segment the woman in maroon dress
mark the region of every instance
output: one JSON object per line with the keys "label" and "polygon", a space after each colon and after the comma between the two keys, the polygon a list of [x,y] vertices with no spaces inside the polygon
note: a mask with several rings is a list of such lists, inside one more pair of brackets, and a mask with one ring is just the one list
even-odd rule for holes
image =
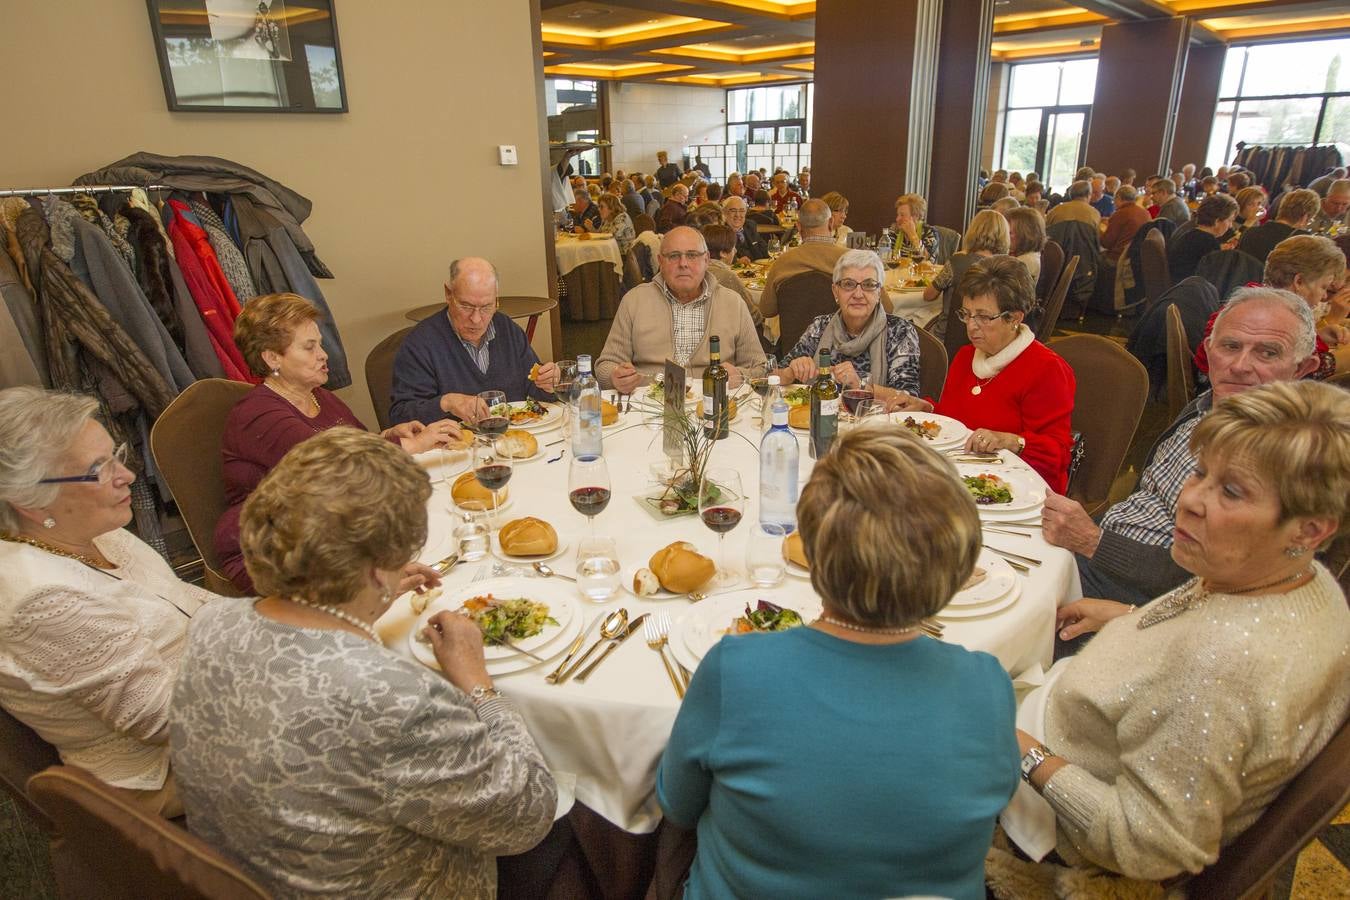
{"label": "woman in maroon dress", "polygon": [[[254,299],[243,309],[235,324],[234,339],[250,369],[264,381],[238,402],[227,417],[222,443],[223,471],[227,508],[216,526],[214,541],[223,573],[244,593],[254,592],[239,548],[239,515],[244,502],[262,478],[295,445],[330,427],[347,426],[367,430],[353,412],[334,394],[321,387],[328,381],[327,359],[317,323],[322,313],[303,297],[284,292]],[[418,422],[407,422],[383,432],[384,437],[414,454],[459,440],[459,426],[448,419],[425,426]]]}

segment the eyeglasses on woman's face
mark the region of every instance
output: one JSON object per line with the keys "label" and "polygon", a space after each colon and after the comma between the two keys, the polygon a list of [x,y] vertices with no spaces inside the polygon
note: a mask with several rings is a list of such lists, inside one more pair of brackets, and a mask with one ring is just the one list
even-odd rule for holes
{"label": "eyeglasses on woman's face", "polygon": [[871,294],[875,293],[879,290],[881,286],[879,282],[870,279],[862,281],[858,281],[850,278],[844,278],[833,283],[844,292],[850,294],[860,288],[864,293]]}
{"label": "eyeglasses on woman's face", "polygon": [[120,466],[125,468],[130,446],[126,443],[122,443],[114,449],[111,455],[107,459],[94,463],[86,473],[82,475],[48,478],[40,479],[39,484],[49,484],[84,483],[106,485],[111,482],[116,472],[116,467]]}
{"label": "eyeglasses on woman's face", "polygon": [[1003,312],[993,316],[976,313],[972,313],[964,308],[957,309],[955,314],[959,321],[963,323],[973,322],[981,327],[987,327],[992,323],[999,320],[1007,321],[1011,314],[1007,312]]}

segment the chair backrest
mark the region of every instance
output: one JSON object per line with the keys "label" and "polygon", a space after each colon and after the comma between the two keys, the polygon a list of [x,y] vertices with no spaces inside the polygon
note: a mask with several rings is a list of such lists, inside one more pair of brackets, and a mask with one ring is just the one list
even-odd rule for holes
{"label": "chair backrest", "polygon": [[1197,266],[1195,273],[1215,286],[1219,294],[1220,302],[1224,302],[1233,291],[1250,283],[1261,283],[1264,277],[1264,264],[1260,259],[1237,249],[1222,249],[1205,254]]}
{"label": "chair backrest", "polygon": [[1221,851],[1218,860],[1185,885],[1187,897],[1218,897],[1248,900],[1264,896],[1271,883],[1289,862],[1350,803],[1350,723],[1348,719],[1331,740],[1279,794],[1258,820]]}
{"label": "chair backrest", "polygon": [[1179,308],[1173,303],[1166,308],[1167,392],[1168,421],[1174,420],[1195,395],[1195,383],[1192,354],[1184,323]]}
{"label": "chair backrest", "polygon": [[1064,306],[1065,300],[1079,263],[1081,257],[1074,255],[1062,271],[1058,282],[1047,300],[1037,331],[1037,339],[1044,343],[1052,336]]}
{"label": "chair backrest", "polygon": [[833,313],[837,309],[831,288],[831,276],[820,272],[811,271],[790,276],[778,284],[775,292],[778,304],[780,328],[780,348],[784,354],[789,353],[815,318],[820,315]]}
{"label": "chair backrest", "polygon": [[934,261],[938,263],[945,263],[951,259],[952,255],[960,249],[962,236],[961,232],[942,226],[933,225],[933,228],[938,238],[938,254]]}
{"label": "chair backrest", "polygon": [[626,292],[644,282],[641,270],[635,255],[635,250],[642,245],[634,244],[628,253],[623,254],[623,288]]}
{"label": "chair backrest", "polygon": [[1071,428],[1083,436],[1085,455],[1069,494],[1090,511],[1104,505],[1133,438],[1149,392],[1149,379],[1145,367],[1117,343],[1105,337],[1083,334],[1061,338],[1049,346],[1072,367],[1076,382]]}
{"label": "chair backrest", "polygon": [[370,352],[366,359],[365,368],[367,383],[379,427],[382,431],[390,427],[389,414],[393,381],[393,367],[395,357],[406,335],[411,331],[413,325],[398,331],[381,340]]}
{"label": "chair backrest", "polygon": [[655,276],[656,270],[655,262],[652,257],[651,247],[641,242],[635,242],[630,251],[636,262],[643,282],[650,281]]}
{"label": "chair backrest", "polygon": [[1095,293],[1097,275],[1101,254],[1098,231],[1089,223],[1073,220],[1063,220],[1047,226],[1047,235],[1060,245],[1067,260],[1076,254],[1080,259],[1066,296],[1065,306],[1074,310],[1073,317],[1077,318],[1086,311]]}
{"label": "chair backrest", "polygon": [[198,898],[226,900],[268,899],[268,892],[214,849],[184,829],[163,818],[141,810],[84,770],[67,766],[55,766],[33,776],[27,785],[32,797],[56,825],[63,842],[73,846],[91,875],[101,882],[100,898]]}
{"label": "chair backrest", "polygon": [[941,341],[925,329],[919,328],[918,332],[920,351],[920,394],[935,401],[940,398],[949,364],[946,350]]}
{"label": "chair backrest", "polygon": [[1141,264],[1145,294],[1150,307],[1172,286],[1166,251],[1166,241],[1161,229],[1152,229],[1145,236],[1141,250]]}
{"label": "chair backrest", "polygon": [[1058,283],[1060,274],[1065,263],[1065,255],[1061,246],[1055,241],[1047,240],[1041,252],[1041,267],[1036,287],[1036,296],[1039,301],[1045,302]]}
{"label": "chair backrest", "polygon": [[188,386],[160,415],[151,430],[150,445],[155,462],[176,502],[192,540],[204,563],[207,589],[235,597],[239,593],[221,573],[214,545],[214,529],[227,507],[222,472],[221,446],[227,414],[252,388],[250,384],[222,379],[202,379]]}
{"label": "chair backrest", "polygon": [[31,800],[26,791],[26,784],[33,775],[49,767],[60,763],[59,755],[54,747],[44,741],[30,728],[4,710],[0,708],[0,786],[14,799],[15,803],[37,823],[44,831],[51,832],[53,827],[49,819]]}

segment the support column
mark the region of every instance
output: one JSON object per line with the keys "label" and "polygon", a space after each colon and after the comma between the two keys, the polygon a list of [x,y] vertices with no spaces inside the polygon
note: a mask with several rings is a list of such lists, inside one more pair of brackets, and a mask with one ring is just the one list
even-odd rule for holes
{"label": "support column", "polygon": [[995,3],[991,0],[948,0],[944,5],[939,42],[938,80],[936,86],[936,107],[941,113],[935,117],[931,150],[931,176],[926,190],[929,222],[964,232],[977,204],[977,175],[983,153],[991,63],[990,59]]}
{"label": "support column", "polygon": [[1194,163],[1198,169],[1204,166],[1216,111],[1222,73],[1228,47],[1222,44],[1192,45],[1188,51],[1183,79],[1171,157],[1171,171],[1179,171],[1185,163]]}
{"label": "support column", "polygon": [[927,181],[929,127],[914,124],[931,122],[936,66],[936,40],[942,5],[937,0],[897,3],[892,0],[832,0],[818,5],[815,22],[815,96],[812,135],[812,181],[815,192],[837,190],[851,202],[849,224],[857,230],[875,232],[894,220],[893,201],[916,176]]}
{"label": "support column", "polygon": [[1103,26],[1095,93],[1088,136],[1086,162],[1096,170],[1115,174],[1128,167],[1136,169],[1140,177],[1165,170],[1172,156],[1176,113],[1190,30],[1189,20],[1180,17],[1117,23]]}

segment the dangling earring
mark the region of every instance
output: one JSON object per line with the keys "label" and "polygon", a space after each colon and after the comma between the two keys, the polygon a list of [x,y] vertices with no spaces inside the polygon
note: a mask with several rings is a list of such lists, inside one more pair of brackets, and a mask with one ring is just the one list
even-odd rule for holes
{"label": "dangling earring", "polygon": [[1284,550],[1284,554],[1291,559],[1296,559],[1301,557],[1308,552],[1308,548],[1302,545],[1294,544]]}
{"label": "dangling earring", "polygon": [[270,373],[272,377],[279,377],[280,373],[278,368],[273,368]]}
{"label": "dangling earring", "polygon": [[41,523],[44,528],[49,529],[56,527],[57,522],[53,517],[47,516]]}

